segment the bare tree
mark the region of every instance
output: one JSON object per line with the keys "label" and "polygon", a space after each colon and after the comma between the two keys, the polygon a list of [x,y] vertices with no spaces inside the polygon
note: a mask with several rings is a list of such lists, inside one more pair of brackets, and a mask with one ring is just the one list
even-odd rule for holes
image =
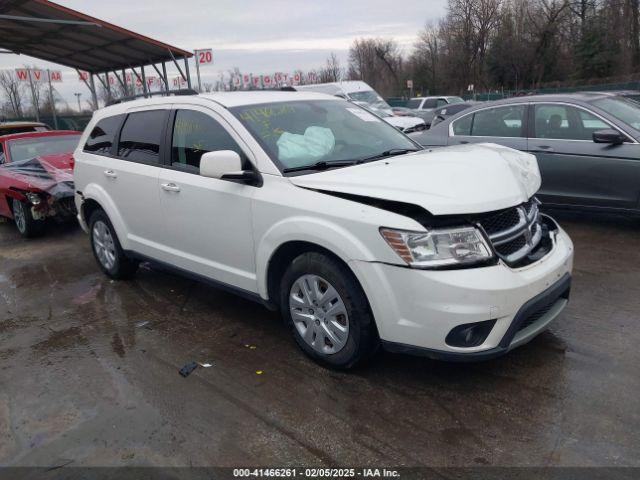
{"label": "bare tree", "polygon": [[344,73],[339,60],[336,54],[332,52],[328,58],[327,58],[325,66],[318,70],[318,79],[320,83],[337,82],[342,80]]}
{"label": "bare tree", "polygon": [[349,58],[348,77],[365,81],[377,91],[385,95],[395,94],[401,87],[401,79],[404,62],[398,44],[392,39],[375,38],[377,39],[356,39],[349,50]]}
{"label": "bare tree", "polygon": [[21,83],[13,71],[0,71],[0,89],[6,99],[12,115],[19,118],[23,115],[23,106],[24,84]]}

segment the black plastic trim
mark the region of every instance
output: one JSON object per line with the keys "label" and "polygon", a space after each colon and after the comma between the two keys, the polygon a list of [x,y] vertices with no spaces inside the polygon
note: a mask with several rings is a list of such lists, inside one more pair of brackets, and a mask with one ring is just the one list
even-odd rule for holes
{"label": "black plastic trim", "polygon": [[468,353],[451,352],[414,346],[396,342],[382,341],[382,345],[384,349],[391,352],[408,354],[430,358],[436,360],[455,362],[470,362],[483,361],[495,358],[507,353],[508,349],[520,326],[529,316],[543,305],[553,302],[560,298],[569,299],[571,280],[570,274],[566,273],[561,279],[545,290],[525,303],[517,312],[510,326],[497,347],[484,351]]}
{"label": "black plastic trim", "polygon": [[179,275],[183,277],[204,283],[227,292],[261,304],[270,310],[277,310],[277,306],[271,302],[262,298],[258,293],[251,292],[243,289],[181,268],[165,262],[143,255],[131,250],[125,250],[124,252],[127,257],[133,259],[143,262],[147,262],[158,269]]}

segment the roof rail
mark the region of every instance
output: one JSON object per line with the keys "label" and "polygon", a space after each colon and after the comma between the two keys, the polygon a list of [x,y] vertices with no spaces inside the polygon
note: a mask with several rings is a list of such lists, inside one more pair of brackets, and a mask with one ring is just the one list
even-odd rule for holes
{"label": "roof rail", "polygon": [[129,96],[114,99],[107,103],[106,106],[117,104],[142,98],[148,98],[154,96],[179,96],[198,95],[198,91],[191,89],[181,89],[177,90],[161,91],[154,92],[150,92]]}

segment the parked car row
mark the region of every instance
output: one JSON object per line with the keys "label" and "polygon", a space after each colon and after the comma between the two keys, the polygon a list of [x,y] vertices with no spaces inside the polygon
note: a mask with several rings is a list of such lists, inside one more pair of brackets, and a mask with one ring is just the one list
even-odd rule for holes
{"label": "parked car row", "polygon": [[566,206],[636,214],[640,212],[640,104],[630,98],[629,93],[587,92],[571,94],[527,96],[478,104],[442,121],[427,131],[411,136],[416,141],[427,148],[454,145],[490,142],[535,154],[542,176],[542,186],[538,196],[547,205]]}

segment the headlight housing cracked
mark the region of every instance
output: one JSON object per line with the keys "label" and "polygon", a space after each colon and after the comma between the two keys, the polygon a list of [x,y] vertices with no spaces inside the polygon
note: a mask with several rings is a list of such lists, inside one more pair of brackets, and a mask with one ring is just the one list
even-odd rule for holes
{"label": "headlight housing cracked", "polygon": [[434,268],[461,265],[466,266],[477,263],[483,263],[493,258],[493,252],[479,230],[473,227],[456,227],[458,228],[435,229],[424,232],[416,232],[381,228],[380,233],[393,250],[411,267],[420,268]]}

